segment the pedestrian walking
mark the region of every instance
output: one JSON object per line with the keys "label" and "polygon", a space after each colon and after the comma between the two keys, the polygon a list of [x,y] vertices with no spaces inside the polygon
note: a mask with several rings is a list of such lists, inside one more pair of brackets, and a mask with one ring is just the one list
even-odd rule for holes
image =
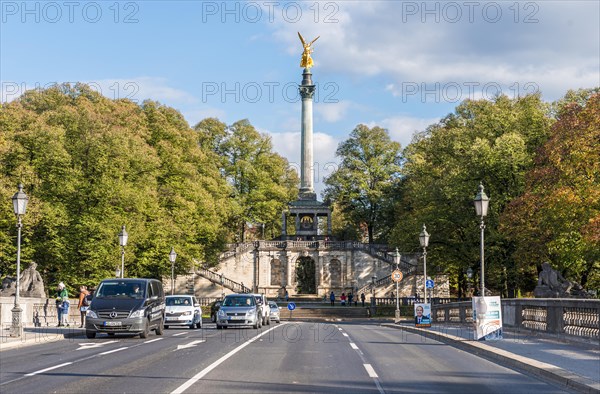
{"label": "pedestrian walking", "polygon": [[68,320],[69,306],[70,306],[69,299],[69,295],[65,285],[62,281],[58,285],[56,299],[56,303],[58,315],[58,327],[65,326],[69,326]]}
{"label": "pedestrian walking", "polygon": [[351,306],[352,306],[353,299],[353,295],[354,294],[350,293],[348,295],[348,305]]}
{"label": "pedestrian walking", "polygon": [[331,307],[332,306],[334,306],[335,300],[335,295],[333,291],[331,291],[330,296]]}
{"label": "pedestrian walking", "polygon": [[362,307],[366,306],[365,305],[365,294],[363,293],[361,293],[360,299],[361,297]]}
{"label": "pedestrian walking", "polygon": [[81,287],[80,285],[80,291],[78,305],[78,309],[80,312],[81,324],[79,328],[84,328],[86,314],[89,307],[89,298],[90,292],[88,291],[86,286],[82,285]]}

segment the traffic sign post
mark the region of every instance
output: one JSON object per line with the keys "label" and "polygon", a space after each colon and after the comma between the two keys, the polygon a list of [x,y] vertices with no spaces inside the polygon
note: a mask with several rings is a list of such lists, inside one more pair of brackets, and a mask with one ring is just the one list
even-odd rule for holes
{"label": "traffic sign post", "polygon": [[434,287],[434,281],[430,279],[429,278],[426,282],[426,288],[429,289],[433,289]]}
{"label": "traffic sign post", "polygon": [[290,312],[290,320],[292,316],[292,311],[296,309],[296,304],[293,302],[289,302],[287,306],[287,307]]}
{"label": "traffic sign post", "polygon": [[[396,284],[396,304],[395,319],[395,323],[399,323],[400,321],[399,297],[399,282],[403,280],[403,275],[401,271],[397,268],[396,268],[392,273],[391,277],[392,279]],[[396,256],[395,256],[397,260],[396,264],[398,268],[399,263],[400,255],[396,249]]]}

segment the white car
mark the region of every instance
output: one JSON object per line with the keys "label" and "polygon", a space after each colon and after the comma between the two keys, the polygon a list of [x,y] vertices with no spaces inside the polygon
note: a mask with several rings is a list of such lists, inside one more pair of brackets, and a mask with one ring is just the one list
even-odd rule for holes
{"label": "white car", "polygon": [[202,328],[202,311],[196,297],[189,295],[171,295],[166,297],[166,306],[164,327],[168,328],[171,326],[187,326],[190,328]]}

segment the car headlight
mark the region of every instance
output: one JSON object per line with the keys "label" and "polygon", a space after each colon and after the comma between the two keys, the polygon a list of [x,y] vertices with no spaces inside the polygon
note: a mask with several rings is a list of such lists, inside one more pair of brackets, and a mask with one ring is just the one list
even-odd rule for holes
{"label": "car headlight", "polygon": [[253,315],[256,314],[256,310],[252,309],[253,310],[250,310],[246,312],[248,316],[249,315]]}
{"label": "car headlight", "polygon": [[145,311],[144,309],[141,309],[134,311],[130,314],[129,318],[137,318],[144,317]]}
{"label": "car headlight", "polygon": [[188,316],[192,314],[192,312],[190,311],[186,311],[181,314],[184,316]]}
{"label": "car headlight", "polygon": [[86,313],[86,316],[90,318],[98,318],[98,317],[95,311],[94,311],[90,309],[88,309]]}
{"label": "car headlight", "polygon": [[226,312],[220,309],[219,311],[218,309],[217,316],[220,317],[226,317]]}

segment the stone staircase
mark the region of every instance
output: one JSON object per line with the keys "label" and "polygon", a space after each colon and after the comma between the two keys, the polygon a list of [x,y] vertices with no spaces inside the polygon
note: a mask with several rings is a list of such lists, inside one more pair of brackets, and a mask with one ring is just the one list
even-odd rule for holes
{"label": "stone staircase", "polygon": [[[356,319],[363,319],[368,317],[367,311],[367,307],[362,307],[360,302],[355,306],[340,306],[338,298],[334,307],[330,306],[329,300],[323,301],[323,298],[315,295],[298,295],[291,297],[287,303],[285,300],[277,300],[278,305],[282,308],[281,313],[281,320],[297,320],[316,320],[320,321]],[[296,303],[296,309],[291,312],[287,309],[288,302]]]}

